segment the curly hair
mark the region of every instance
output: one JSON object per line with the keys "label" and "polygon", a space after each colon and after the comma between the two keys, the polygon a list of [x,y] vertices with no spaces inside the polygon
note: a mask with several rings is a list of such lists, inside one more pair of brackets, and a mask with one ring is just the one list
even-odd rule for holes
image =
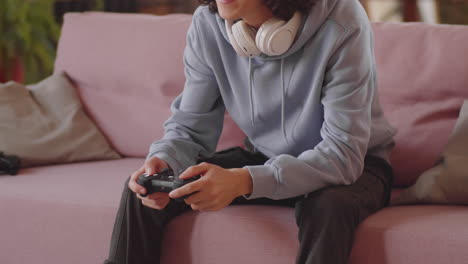
{"label": "curly hair", "polygon": [[[274,16],[287,20],[291,18],[296,11],[300,11],[304,13],[308,13],[308,12],[317,0],[263,0],[264,3],[271,9]],[[198,0],[200,4],[209,6],[210,11],[214,13],[218,11],[217,9],[216,0]]]}

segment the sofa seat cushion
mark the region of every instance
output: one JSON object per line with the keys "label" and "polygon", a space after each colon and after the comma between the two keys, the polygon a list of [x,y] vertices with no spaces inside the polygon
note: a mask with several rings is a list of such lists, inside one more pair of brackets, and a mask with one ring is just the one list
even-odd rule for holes
{"label": "sofa seat cushion", "polygon": [[[177,263],[182,264],[204,264],[271,263],[275,264],[294,263],[298,247],[297,232],[294,216],[294,209],[281,207],[269,206],[241,205],[229,207],[215,213],[188,212],[170,222],[163,246],[163,264]],[[403,264],[446,263],[461,264],[468,263],[468,253],[465,249],[468,242],[468,229],[465,222],[468,217],[468,208],[460,206],[408,206],[387,208],[367,218],[359,228],[350,262],[352,264]],[[190,254],[180,254],[180,252],[190,252]]]}
{"label": "sofa seat cushion", "polygon": [[[0,258],[2,263],[101,263],[107,255],[113,224],[124,183],[130,173],[141,165],[143,159],[126,159],[29,168],[21,170],[18,176],[0,176],[0,245]],[[163,263],[193,264],[230,263],[293,263],[298,246],[296,225],[292,208],[269,206],[229,206],[216,213],[187,212],[170,222],[165,237],[163,252]],[[387,208],[365,220],[358,231],[350,264],[382,263],[389,264],[450,263],[457,264],[468,263],[468,253],[464,249],[468,241],[468,230],[465,223],[468,218],[468,208],[460,206],[408,206]]]}
{"label": "sofa seat cushion", "polygon": [[123,159],[119,160],[92,162],[30,168],[21,170],[17,176],[0,176],[0,263],[35,263],[39,264],[60,263],[102,263],[108,252],[110,238],[116,213],[124,183],[128,176],[143,163],[143,159]]}
{"label": "sofa seat cushion", "polygon": [[[275,264],[294,263],[295,255],[299,245],[297,238],[297,229],[294,216],[294,209],[285,207],[252,205],[233,205],[214,213],[196,212],[192,211],[181,215],[169,223],[162,251],[162,264],[209,264],[268,263]],[[179,254],[185,252],[190,254]]]}
{"label": "sofa seat cushion", "polygon": [[33,167],[20,170],[18,176],[4,176],[0,177],[0,186],[2,186],[2,192],[0,192],[1,201],[5,199],[24,200],[56,204],[87,206],[115,208],[118,204],[123,186],[125,180],[129,177],[132,172],[141,167],[145,159],[131,158],[126,158],[118,160],[77,163],[62,165]]}
{"label": "sofa seat cushion", "polygon": [[366,219],[359,228],[351,259],[350,264],[407,264],[430,263],[442,263],[461,264],[468,263],[468,252],[466,248],[468,241],[468,230],[467,226],[468,208],[463,206],[443,206],[431,205],[423,206],[403,206],[386,208]]}

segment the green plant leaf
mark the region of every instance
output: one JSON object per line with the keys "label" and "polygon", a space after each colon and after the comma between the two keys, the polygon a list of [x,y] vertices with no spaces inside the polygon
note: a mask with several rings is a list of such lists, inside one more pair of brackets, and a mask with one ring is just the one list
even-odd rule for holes
{"label": "green plant leaf", "polygon": [[60,31],[60,27],[56,22],[53,13],[54,0],[0,0],[0,31],[2,35],[0,43],[0,65],[9,72],[7,78],[11,78],[11,69],[13,60],[21,58],[27,80],[33,82],[40,80],[48,75],[52,72],[58,38]]}

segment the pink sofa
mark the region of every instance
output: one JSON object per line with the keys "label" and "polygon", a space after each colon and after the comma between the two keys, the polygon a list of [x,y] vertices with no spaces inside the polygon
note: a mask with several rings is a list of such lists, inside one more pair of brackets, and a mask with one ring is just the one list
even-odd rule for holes
{"label": "pink sofa", "polygon": [[[0,176],[0,264],[101,263],[107,254],[113,223],[124,182],[128,175],[142,164],[150,143],[162,136],[162,123],[169,115],[169,104],[182,89],[184,82],[182,59],[186,31],[191,19],[190,15],[174,15],[159,17],[144,15],[86,13],[66,15],[55,66],[56,72],[65,71],[74,81],[87,111],[115,148],[124,158],[119,160],[90,162],[29,168],[21,170],[18,176]],[[381,101],[389,119],[399,130],[396,140],[397,145],[392,155],[396,175],[395,188],[411,185],[421,172],[432,166],[453,128],[463,99],[468,97],[468,27],[415,24],[374,24]],[[178,217],[168,225],[163,251],[163,264],[175,264],[293,263],[298,245],[293,209],[268,206],[232,206],[215,213],[189,212]],[[350,264],[408,264],[439,263],[468,264],[468,207],[419,205],[386,208],[365,220],[359,228]],[[224,132],[219,149],[242,143],[243,135],[227,115]]]}

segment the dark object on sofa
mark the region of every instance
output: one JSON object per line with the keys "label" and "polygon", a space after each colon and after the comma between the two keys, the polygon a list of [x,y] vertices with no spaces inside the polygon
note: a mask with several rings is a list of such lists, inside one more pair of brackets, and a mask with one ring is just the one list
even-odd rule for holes
{"label": "dark object on sofa", "polygon": [[20,167],[20,163],[21,163],[19,158],[13,155],[6,155],[2,152],[0,152],[0,175],[3,174],[16,175]]}

